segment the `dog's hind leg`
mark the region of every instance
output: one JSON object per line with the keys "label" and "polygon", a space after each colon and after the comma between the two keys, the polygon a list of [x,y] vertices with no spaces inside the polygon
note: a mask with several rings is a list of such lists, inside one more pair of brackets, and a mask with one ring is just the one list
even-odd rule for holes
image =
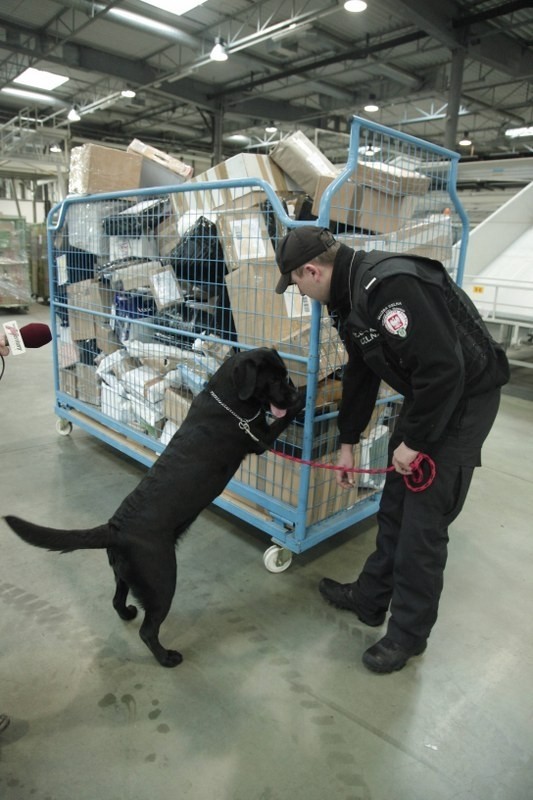
{"label": "dog's hind leg", "polygon": [[[168,615],[175,592],[177,568],[174,541],[158,548],[156,558],[153,550],[137,551],[132,555],[132,579],[130,585],[131,591],[139,601],[145,613],[144,619],[139,630],[139,635],[161,665],[167,667],[174,667],[180,664],[184,657],[177,651],[164,649],[159,640],[159,633],[161,625]],[[136,580],[132,580],[135,573]]]}
{"label": "dog's hind leg", "polygon": [[128,583],[122,576],[126,566],[127,562],[122,554],[114,548],[108,548],[107,552],[109,563],[114,573],[116,588],[112,603],[115,610],[121,619],[128,621],[134,619],[137,615],[137,608],[133,605],[126,606],[126,602],[130,587]]}
{"label": "dog's hind leg", "polygon": [[137,615],[137,608],[133,605],[125,605],[129,590],[128,584],[116,575],[116,590],[113,599],[113,606],[120,618],[127,621],[134,619]]}
{"label": "dog's hind leg", "polygon": [[152,652],[155,657],[160,664],[165,667],[174,667],[179,665],[183,659],[182,655],[178,651],[172,650],[166,650],[161,644],[159,640],[159,633],[160,627],[167,615],[172,598],[170,598],[167,607],[161,606],[156,609],[145,609],[145,616],[139,632],[141,638]]}

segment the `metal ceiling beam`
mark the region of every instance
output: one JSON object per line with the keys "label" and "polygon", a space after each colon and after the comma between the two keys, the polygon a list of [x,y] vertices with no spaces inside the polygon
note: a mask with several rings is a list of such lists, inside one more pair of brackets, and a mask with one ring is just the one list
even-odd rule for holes
{"label": "metal ceiling beam", "polygon": [[418,0],[393,0],[391,7],[398,14],[408,20],[427,35],[432,37],[451,49],[455,49],[462,44],[462,35],[453,28],[453,20],[457,13],[455,4],[449,0],[427,0],[423,3]]}
{"label": "metal ceiling beam", "polygon": [[251,80],[239,86],[219,91],[217,96],[228,95],[251,91],[258,87],[290,77],[345,61],[364,60],[374,53],[384,51],[403,44],[413,43],[428,36],[423,31],[407,34],[389,39],[373,45],[367,45],[359,49],[349,49],[333,56],[318,59],[296,67],[288,68],[271,75]]}
{"label": "metal ceiling beam", "polygon": [[[458,16],[455,4],[446,0],[426,0],[425,4],[416,0],[394,0],[395,11],[404,15],[414,24],[433,38],[451,49],[465,48],[471,58],[516,78],[527,78],[533,76],[533,54],[521,49],[516,39],[500,33],[492,26],[483,24],[485,20],[500,18],[521,9],[533,7],[531,0],[505,3],[483,12]],[[472,30],[471,25],[477,25],[476,29]]]}

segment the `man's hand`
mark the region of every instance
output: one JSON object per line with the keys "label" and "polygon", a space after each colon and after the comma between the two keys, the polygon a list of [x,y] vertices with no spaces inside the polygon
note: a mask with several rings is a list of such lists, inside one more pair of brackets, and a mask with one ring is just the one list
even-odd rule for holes
{"label": "man's hand", "polygon": [[10,352],[10,348],[7,345],[7,339],[3,333],[0,333],[0,356],[8,356]]}
{"label": "man's hand", "polygon": [[392,464],[397,472],[403,475],[408,475],[412,474],[412,470],[411,465],[418,455],[419,451],[412,450],[403,442],[393,451]]}
{"label": "man's hand", "polygon": [[[341,444],[339,455],[337,461],[337,465],[347,469],[352,469],[354,466],[353,445],[349,444]],[[347,472],[340,470],[335,470],[335,476],[337,485],[346,489],[353,488],[354,484],[353,479],[353,473]]]}

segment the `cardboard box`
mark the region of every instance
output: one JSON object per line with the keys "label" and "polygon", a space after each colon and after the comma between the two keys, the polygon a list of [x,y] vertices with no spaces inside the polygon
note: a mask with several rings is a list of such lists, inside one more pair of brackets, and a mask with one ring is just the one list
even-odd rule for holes
{"label": "cardboard box", "polygon": [[[218,201],[224,203],[224,196],[217,193],[214,196],[211,189],[197,189],[195,184],[199,182],[201,176],[199,176],[186,183],[182,189],[171,193],[171,204],[178,218],[184,215],[190,215],[197,219],[201,216],[211,219],[215,207],[214,203]],[[208,178],[203,177],[202,180],[208,180]]]}
{"label": "cardboard box", "polygon": [[81,309],[89,309],[93,310],[94,292],[94,280],[91,279],[67,285],[67,298],[69,306],[68,313],[69,325],[72,341],[95,339],[95,315],[91,313],[85,313],[72,307],[77,307]]}
{"label": "cardboard box", "polygon": [[[265,181],[272,186],[275,192],[283,194],[300,190],[301,188],[268,154],[241,153],[227,159],[213,168],[218,180],[225,179],[257,178]],[[246,187],[234,187],[229,189],[230,197],[234,200],[249,193],[250,189]]]}
{"label": "cardboard box", "polygon": [[163,403],[163,409],[164,417],[173,422],[179,427],[187,415],[191,406],[193,398],[192,394],[186,394],[172,388],[167,388],[165,392]]}
{"label": "cardboard box", "polygon": [[96,279],[91,281],[90,292],[90,296],[91,308],[96,311],[106,314],[110,314],[113,304],[115,292],[105,283]]}
{"label": "cardboard box", "polygon": [[160,261],[141,261],[113,269],[111,264],[106,274],[109,278],[111,286],[115,289],[122,291],[128,291],[140,288],[150,287],[150,277],[162,270],[162,265]]}
{"label": "cardboard box", "polygon": [[356,171],[355,182],[392,195],[418,195],[425,194],[430,188],[430,178],[414,171],[379,162],[358,162]]}
{"label": "cardboard box", "polygon": [[[410,221],[414,206],[414,200],[411,196],[390,195],[366,186],[359,185],[350,180],[338,187],[332,197],[330,206],[329,219],[360,229],[382,233],[388,233],[399,229]],[[320,210],[320,202],[327,187],[331,184],[333,179],[328,177],[320,177],[316,184],[312,209],[312,213],[318,217]]]}
{"label": "cardboard box", "polygon": [[450,219],[444,217],[437,221],[430,220],[418,222],[405,226],[387,237],[386,245],[393,251],[423,256],[445,262],[453,257],[453,233]]}
{"label": "cardboard box", "polygon": [[77,376],[75,370],[59,368],[59,390],[73,397],[77,397]]}
{"label": "cardboard box", "polygon": [[115,352],[121,348],[121,344],[113,330],[111,328],[107,319],[95,318],[95,335],[97,348],[106,355]]}
{"label": "cardboard box", "polygon": [[[312,436],[312,445],[310,458],[314,460],[323,460],[329,456],[338,449],[338,430],[336,417],[326,420],[319,420],[314,422]],[[303,458],[304,430],[304,421],[297,419],[277,439],[275,449],[281,453],[298,458]],[[333,406],[327,409],[319,409],[319,413],[327,413],[335,410]]]}
{"label": "cardboard box", "polygon": [[141,187],[155,186],[179,183],[193,178],[194,168],[175,157],[170,156],[164,152],[144,143],[135,138],[128,146],[127,152],[139,154],[143,157],[141,176]]}
{"label": "cardboard box", "polygon": [[280,141],[270,153],[270,158],[290,176],[300,189],[311,195],[314,194],[317,181],[320,177],[334,178],[338,173],[338,169],[314,144],[302,131],[296,131]]}
{"label": "cardboard box", "polygon": [[[277,194],[282,195],[299,191],[300,187],[267,155],[261,154],[243,153],[231,157],[198,175],[187,184],[193,190],[196,183],[207,181],[236,180],[241,178],[260,179],[269,183]],[[211,188],[189,193],[176,193],[172,195],[172,202],[178,214],[194,211],[200,213],[223,209],[239,211],[258,206],[265,198],[265,192],[258,186],[234,187]]]}
{"label": "cardboard box", "polygon": [[135,153],[93,144],[86,144],[71,149],[69,179],[68,190],[70,194],[90,194],[104,192],[111,192],[139,188],[142,164],[142,156]]}
{"label": "cardboard box", "polygon": [[259,470],[259,457],[254,454],[248,454],[243,461],[235,474],[233,479],[254,488],[258,488]]}
{"label": "cardboard box", "polygon": [[76,373],[77,397],[82,401],[96,406],[100,406],[101,385],[94,366],[86,365],[78,362],[75,367]]}
{"label": "cardboard box", "polygon": [[406,225],[396,231],[387,234],[363,235],[357,233],[336,235],[336,239],[357,250],[362,249],[368,251],[375,250],[388,251],[396,253],[418,255],[438,260],[443,262],[453,257],[453,234],[450,222],[445,220],[439,221],[424,220]]}
{"label": "cardboard box", "polygon": [[[182,234],[179,227],[180,219],[175,213],[172,213],[159,224],[156,231],[157,255],[161,257],[168,256],[179,243]],[[191,227],[197,219],[196,215],[187,227]]]}
{"label": "cardboard box", "polygon": [[241,264],[239,268],[229,273],[225,278],[234,322],[240,343],[257,346],[277,346],[293,334],[297,334],[302,328],[302,314],[306,311],[305,319],[309,319],[310,307],[299,294],[288,294],[295,299],[295,305],[289,306],[285,295],[275,294],[275,286],[279,278],[279,271],[274,259]]}
{"label": "cardboard box", "polygon": [[[349,507],[357,501],[357,474],[354,474],[354,488],[349,490],[340,489],[336,483],[334,470],[315,467],[310,469],[309,486],[306,505],[307,511],[306,524],[311,525],[325,519],[329,518],[332,514]],[[300,464],[286,459],[272,452],[268,452],[259,457],[259,469],[258,488],[262,490],[270,497],[288,504],[294,508],[298,507],[298,497],[301,483],[302,469]],[[337,458],[336,454],[329,459],[320,459],[319,463],[330,464],[335,464]]]}
{"label": "cardboard box", "polygon": [[220,241],[228,270],[236,269],[244,263],[272,261],[275,257],[275,252],[268,231],[265,218],[259,210],[255,212],[251,210],[247,212],[229,212],[220,214],[215,218]]}
{"label": "cardboard box", "polygon": [[[295,327],[288,336],[279,340],[277,348],[284,359],[290,376],[297,387],[305,386],[307,382],[307,361],[309,357],[311,327],[310,323],[304,323],[297,328]],[[334,373],[342,367],[346,361],[347,357],[346,351],[338,334],[327,319],[323,318],[321,322],[321,342],[319,348],[319,361],[315,380],[320,381]],[[290,358],[291,354],[306,359],[303,361],[297,361]]]}

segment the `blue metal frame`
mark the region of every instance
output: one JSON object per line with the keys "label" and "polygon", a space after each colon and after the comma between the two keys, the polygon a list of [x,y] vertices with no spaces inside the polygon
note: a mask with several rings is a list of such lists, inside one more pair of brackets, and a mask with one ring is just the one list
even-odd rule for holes
{"label": "blue metal frame", "polygon": [[[288,216],[270,184],[260,179],[238,179],[169,186],[67,198],[52,208],[48,216],[48,254],[50,274],[50,299],[52,323],[55,328],[56,310],[67,307],[88,314],[92,311],[60,302],[55,297],[57,270],[54,260],[53,237],[63,226],[70,205],[135,197],[139,200],[166,194],[217,189],[247,187],[259,188],[266,194],[280,223],[288,229],[313,224],[324,226],[328,225],[331,199],[341,185],[346,182],[357,166],[358,150],[363,128],[436,154],[443,159],[442,169],[449,194],[462,225],[462,237],[459,249],[457,272],[457,283],[462,281],[468,236],[468,219],[458,199],[455,187],[459,154],[397,131],[353,116],[347,165],[327,188],[322,196],[316,223],[298,222]],[[252,509],[232,502],[230,496],[223,494],[214,501],[216,505],[267,533],[275,543],[295,553],[303,552],[340,531],[374,514],[379,507],[380,493],[358,500],[353,506],[309,527],[306,523],[311,467],[302,464],[297,509],[235,479],[227,487],[237,495],[266,509],[272,519],[254,514]],[[54,374],[56,400],[55,413],[62,419],[78,425],[101,440],[149,467],[165,447],[152,438],[109,418],[97,409],[74,398],[60,390],[57,339],[55,334],[53,352]],[[314,300],[311,319],[310,348],[308,357],[299,357],[279,349],[281,355],[304,364],[308,375],[302,449],[302,460],[311,460],[314,423],[324,417],[314,417],[319,359],[321,305]],[[147,327],[164,330],[161,326],[145,323]],[[240,349],[246,349],[248,345],[239,343]]]}

